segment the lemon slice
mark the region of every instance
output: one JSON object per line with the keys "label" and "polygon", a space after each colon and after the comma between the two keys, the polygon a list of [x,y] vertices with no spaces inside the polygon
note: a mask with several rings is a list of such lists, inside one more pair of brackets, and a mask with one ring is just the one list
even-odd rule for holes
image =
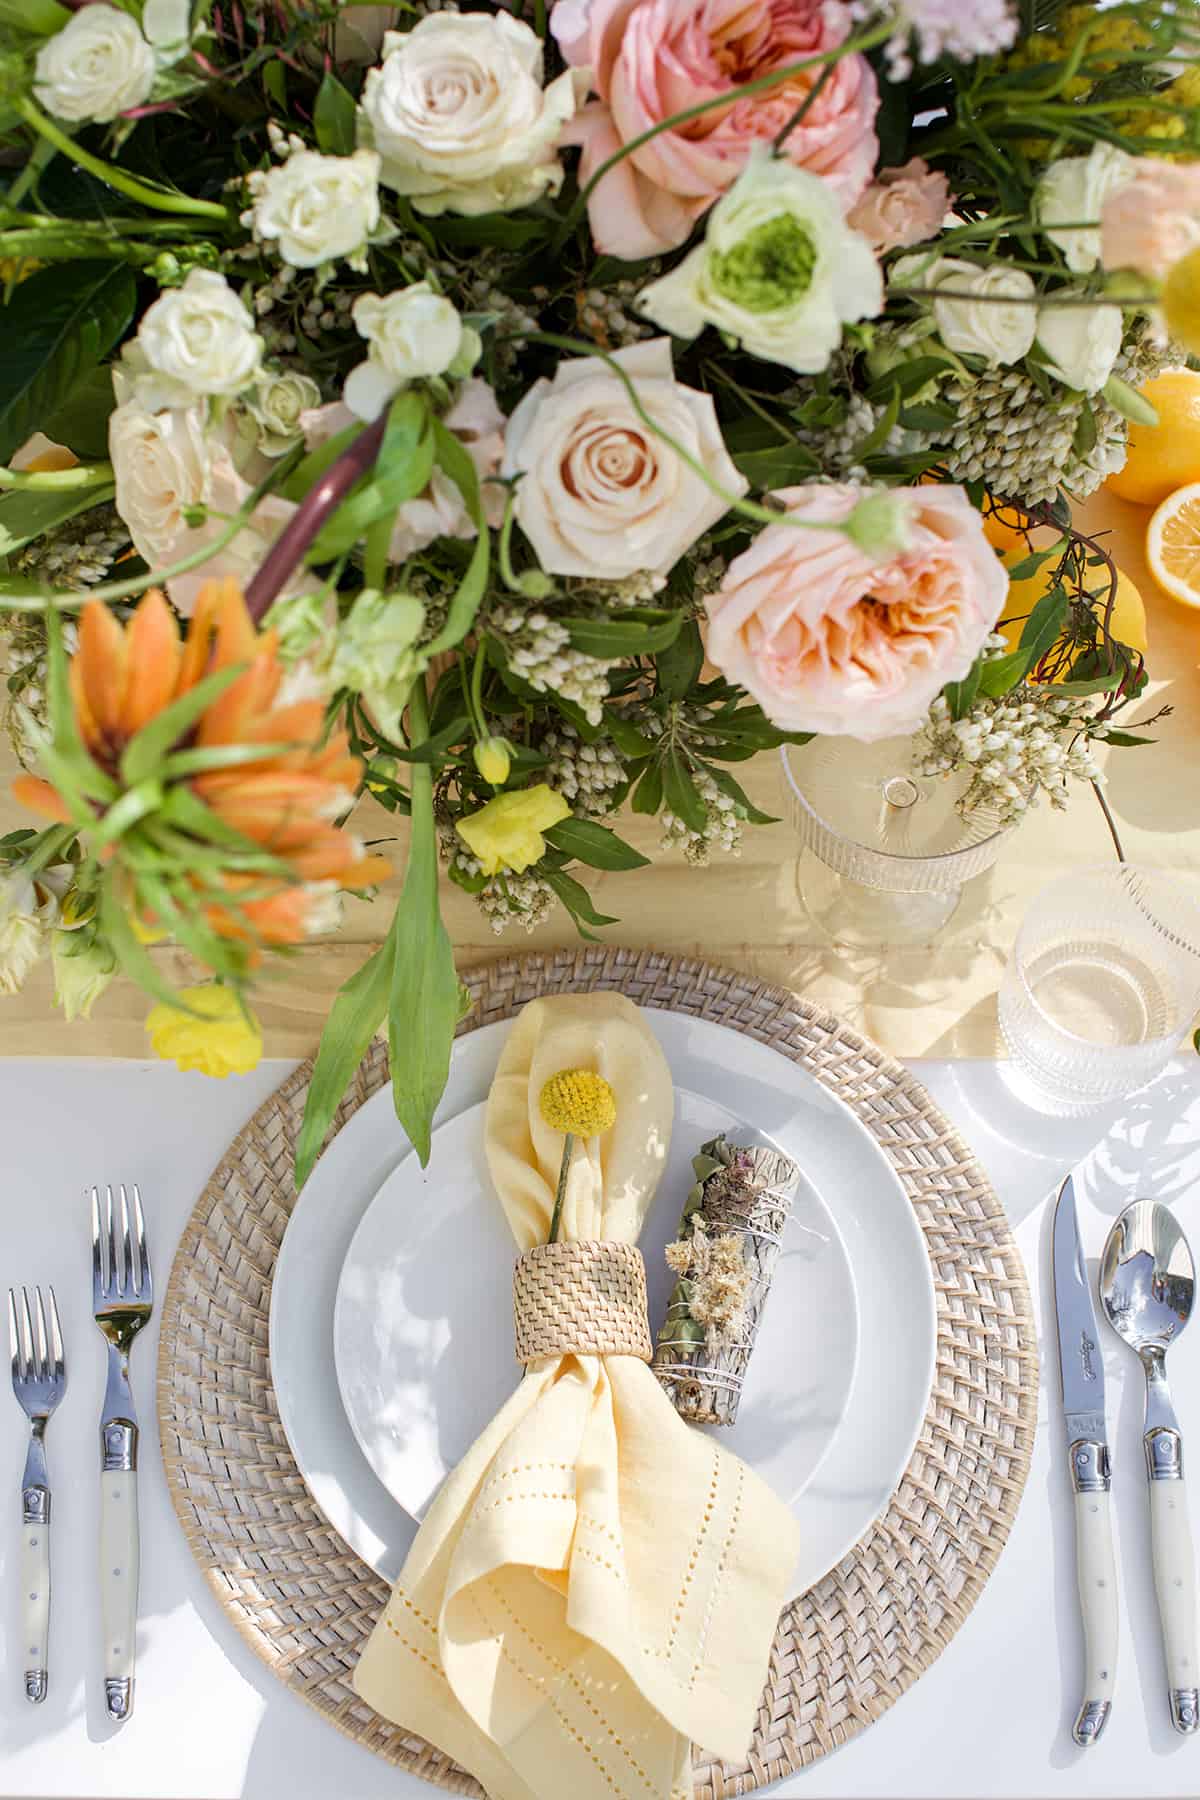
{"label": "lemon slice", "polygon": [[1195,482],[1179,489],[1162,502],[1152,516],[1147,531],[1147,560],[1157,582],[1164,590],[1183,603],[1200,608],[1200,482]]}

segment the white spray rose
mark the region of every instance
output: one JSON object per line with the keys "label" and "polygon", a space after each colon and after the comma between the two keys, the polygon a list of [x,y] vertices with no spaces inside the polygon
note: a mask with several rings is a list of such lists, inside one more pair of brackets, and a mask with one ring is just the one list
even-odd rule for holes
{"label": "white spray rose", "polygon": [[1038,313],[1037,340],[1050,362],[1049,372],[1070,388],[1089,395],[1100,391],[1109,379],[1121,347],[1123,332],[1123,316],[1120,308],[1109,303],[1082,306],[1044,305]]}
{"label": "white spray rose", "polygon": [[1021,360],[1033,345],[1037,323],[1034,284],[1029,274],[1005,265],[980,266],[961,259],[940,256],[932,260],[924,253],[900,259],[893,267],[889,279],[894,286],[952,290],[946,298],[934,297],[932,308],[940,337],[946,347],[959,353],[982,355],[990,365],[1011,365]]}
{"label": "white spray rose", "polygon": [[193,267],[181,287],[166,291],[148,308],[139,326],[138,340],[149,367],[193,397],[232,396],[241,392],[257,378],[264,343],[254,330],[252,316],[222,275]]}
{"label": "white spray rose", "polygon": [[379,173],[380,159],[375,151],[360,149],[349,156],[335,156],[300,150],[271,170],[251,178],[255,188],[253,227],[258,238],[277,241],[281,259],[295,268],[314,268],[337,257],[345,257],[356,267],[362,259],[366,243],[380,225]]}
{"label": "white spray rose", "polygon": [[[678,559],[728,509],[728,503],[640,418],[621,379],[604,361],[587,357],[560,362],[553,380],[539,379],[522,399],[509,419],[502,475],[519,478],[514,505],[516,517],[546,572],[614,580],[642,571],[664,577]],[[675,380],[669,338],[657,338],[618,350],[612,358],[631,380],[644,413],[690,453],[724,495],[742,496],[748,485],[725,450],[712,398]]]}
{"label": "white spray rose", "polygon": [[381,297],[374,294],[362,295],[355,304],[352,315],[359,334],[369,341],[369,358],[348,375],[344,388],[345,402],[359,419],[375,420],[394,394],[409,381],[445,373],[466,374],[479,354],[480,342],[477,333],[465,327],[452,302],[434,291],[428,282],[419,282]]}
{"label": "white spray rose", "polygon": [[45,948],[46,924],[33,881],[20,871],[0,876],[0,995],[12,995],[19,990]]}
{"label": "white spray rose", "polygon": [[190,39],[192,0],[144,0],[142,15],[142,30],[147,40],[154,48],[160,60],[174,61],[187,49]]}
{"label": "white spray rose", "polygon": [[[1087,156],[1064,157],[1051,162],[1044,171],[1035,190],[1033,209],[1046,237],[1062,251],[1069,269],[1076,273],[1090,273],[1100,260],[1101,244],[1100,221],[1105,198],[1129,178],[1134,160],[1125,152],[1107,143],[1096,143]],[[1056,221],[1067,229],[1056,228]]]}
{"label": "white spray rose", "polygon": [[320,405],[321,392],[316,380],[302,372],[289,370],[280,372],[264,371],[255,387],[247,395],[245,405],[259,427],[257,446],[266,456],[274,458],[282,455],[305,435],[301,416]]}
{"label": "white spray rose", "polygon": [[843,323],[877,315],[883,305],[883,285],[878,263],[866,240],[848,227],[829,183],[806,170],[757,150],[739,178],[709,212],[704,240],[675,269],[643,290],[637,308],[675,336],[693,338],[708,324],[737,340],[751,353],[804,374],[823,370],[841,339]]}
{"label": "white spray rose", "polygon": [[42,45],[36,57],[34,92],[39,103],[54,115],[67,120],[107,122],[147,100],[156,74],[156,56],[133,18],[125,12],[97,2],[74,13],[60,31]]}
{"label": "white spray rose", "polygon": [[410,32],[385,35],[383,63],[367,75],[360,115],[360,135],[382,154],[382,182],[412,200],[418,211],[434,214],[450,211],[467,214],[514,210],[560,188],[563,173],[556,149],[562,127],[576,112],[578,84],[575,72],[567,71],[543,90],[543,43],[529,26],[502,12],[495,14],[433,14],[421,20]]}

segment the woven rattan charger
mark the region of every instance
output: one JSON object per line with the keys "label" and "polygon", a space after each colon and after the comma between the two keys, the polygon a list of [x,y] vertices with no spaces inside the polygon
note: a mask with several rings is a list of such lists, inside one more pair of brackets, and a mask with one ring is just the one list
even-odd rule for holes
{"label": "woven rattan charger", "polygon": [[[602,948],[509,960],[468,976],[475,1005],[462,1032],[509,1017],[538,995],[594,988],[619,989],[637,1002],[711,1020],[745,1032],[804,1067],[850,1107],[889,1157],[923,1227],[937,1293],[938,1331],[934,1384],[918,1444],[886,1512],[835,1569],[782,1613],[748,1764],[733,1767],[696,1755],[696,1800],[744,1794],[828,1753],[885,1712],[939,1655],[969,1613],[1008,1536],[1028,1471],[1036,1417],[1037,1356],[1027,1283],[1006,1218],[977,1162],[913,1076],[850,1028],[785,991],[710,965],[643,952]],[[274,1264],[294,1198],[291,1158],[312,1065],[290,1075],[236,1139],[203,1191],[176,1253],[163,1312],[157,1386],[163,1449],[171,1497],[193,1552],[242,1637],[284,1682],[361,1744],[440,1787],[478,1795],[478,1785],[441,1752],[374,1713],[350,1689],[352,1669],[389,1590],[325,1521],[295,1465],[276,1408],[268,1361],[268,1303]],[[365,1059],[336,1119],[337,1129],[387,1080],[386,1054],[377,1043]]]}

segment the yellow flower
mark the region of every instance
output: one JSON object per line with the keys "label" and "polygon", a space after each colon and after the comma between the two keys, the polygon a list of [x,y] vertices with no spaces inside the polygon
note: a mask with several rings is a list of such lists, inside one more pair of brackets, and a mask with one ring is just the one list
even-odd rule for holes
{"label": "yellow flower", "polygon": [[546,849],[542,833],[569,816],[570,808],[563,797],[544,784],[499,794],[479,811],[460,820],[456,825],[457,832],[477,859],[486,875],[494,875],[504,868],[521,873],[540,859]]}
{"label": "yellow flower", "polygon": [[553,1130],[581,1137],[592,1137],[607,1131],[615,1122],[617,1111],[615,1094],[608,1081],[593,1071],[575,1069],[558,1072],[543,1085],[539,1099],[539,1107],[543,1120]]}
{"label": "yellow flower", "polygon": [[154,1053],[164,1060],[173,1060],[182,1071],[193,1071],[220,1078],[232,1073],[245,1073],[256,1067],[264,1050],[261,1029],[255,1016],[244,1010],[235,992],[226,986],[209,984],[180,990],[179,998],[191,1011],[161,1003],[152,1008],[145,1023]]}
{"label": "yellow flower", "polygon": [[476,767],[482,778],[497,787],[502,786],[508,776],[511,765],[511,747],[503,737],[488,736],[476,742],[473,748],[473,754]]}
{"label": "yellow flower", "polygon": [[1196,248],[1175,263],[1168,272],[1162,293],[1162,311],[1170,337],[1193,355],[1200,354],[1200,248]]}

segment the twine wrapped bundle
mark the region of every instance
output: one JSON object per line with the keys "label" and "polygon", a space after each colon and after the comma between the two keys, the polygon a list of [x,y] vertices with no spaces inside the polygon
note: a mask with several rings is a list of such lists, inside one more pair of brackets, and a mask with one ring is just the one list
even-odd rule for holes
{"label": "twine wrapped bundle", "polygon": [[748,1364],[756,1340],[800,1172],[790,1159],[769,1146],[731,1144],[722,1135],[705,1144],[692,1163],[697,1180],[685,1204],[676,1241],[667,1250],[668,1261],[679,1274],[657,1342],[651,1366],[679,1415],[693,1422],[726,1425],[735,1423]]}
{"label": "twine wrapped bundle", "polygon": [[[643,1265],[636,1243],[668,1153],[673,1113],[672,1085],[662,1049],[636,1007],[620,994],[596,992],[536,1000],[520,1015],[505,1046],[487,1105],[486,1148],[491,1176],[520,1252],[514,1284],[522,1378],[512,1396],[446,1482],[427,1515],[355,1673],[355,1689],[377,1712],[423,1736],[472,1772],[494,1800],[691,1800],[690,1739],[733,1761],[746,1756],[766,1679],[770,1648],[796,1555],[796,1523],[788,1510],[744,1463],[678,1419],[651,1373]],[[559,1241],[547,1242],[564,1142],[538,1108],[548,1077],[588,1069],[605,1078],[615,1098],[615,1121],[598,1136],[577,1139],[566,1177]]]}

